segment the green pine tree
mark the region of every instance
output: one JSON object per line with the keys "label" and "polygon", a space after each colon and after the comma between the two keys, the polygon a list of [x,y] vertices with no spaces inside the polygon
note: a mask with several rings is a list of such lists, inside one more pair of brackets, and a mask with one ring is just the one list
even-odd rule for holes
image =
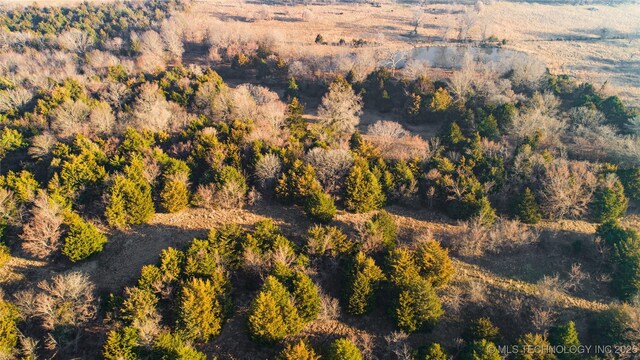
{"label": "green pine tree", "polygon": [[290,77],[288,81],[288,86],[285,92],[286,99],[290,99],[299,98],[300,94],[299,93],[299,88],[294,77]]}
{"label": "green pine tree", "polygon": [[219,335],[222,327],[223,317],[223,308],[219,296],[222,291],[217,284],[208,279],[204,280],[199,278],[190,278],[183,287],[180,298],[179,315],[178,323],[181,330],[187,339],[198,340],[206,343],[211,337]]}
{"label": "green pine tree", "polygon": [[380,283],[384,278],[382,270],[377,266],[372,258],[366,256],[363,252],[358,252],[353,259],[353,267],[348,278],[348,284],[346,288],[345,296],[347,311],[352,314],[357,315],[361,315],[366,313],[370,310],[373,303],[374,297]]}
{"label": "green pine tree", "polygon": [[532,334],[528,333],[520,337],[516,343],[520,351],[513,355],[515,360],[556,360],[557,358],[550,349],[550,345],[546,338],[538,334]]}
{"label": "green pine tree", "polygon": [[304,211],[309,218],[320,223],[330,223],[335,216],[337,210],[333,198],[329,195],[320,190],[316,190],[311,193],[305,203]]}
{"label": "green pine tree", "polygon": [[293,97],[288,105],[285,123],[290,132],[290,135],[295,139],[300,139],[304,138],[307,132],[307,121],[303,118],[304,110],[304,106],[299,101],[297,97]]}
{"label": "green pine tree", "polygon": [[358,159],[354,164],[345,182],[345,205],[349,210],[357,213],[361,213],[378,209],[385,203],[385,197],[377,177],[371,171],[367,163],[362,159]]}
{"label": "green pine tree", "polygon": [[205,360],[207,359],[206,355],[197,350],[179,334],[164,333],[157,337],[154,346],[154,350],[157,355],[152,357],[153,358],[177,360]]}
{"label": "green pine tree", "polygon": [[433,327],[443,314],[442,304],[428,280],[417,278],[410,284],[402,288],[398,297],[395,313],[397,326],[408,333]]}
{"label": "green pine tree", "polygon": [[405,113],[411,121],[416,122],[419,118],[421,111],[422,97],[414,93],[411,93],[405,105]]}
{"label": "green pine tree", "polygon": [[[567,323],[555,326],[549,331],[549,342],[554,346],[561,346],[565,349],[569,349],[580,346],[580,341],[578,337],[578,333],[575,328],[575,324],[572,320]],[[559,360],[577,360],[581,356],[577,353],[573,353],[568,351],[556,354]]]}
{"label": "green pine tree", "polygon": [[541,219],[541,215],[538,204],[533,193],[530,188],[526,187],[519,201],[516,209],[518,217],[523,223],[530,224],[534,224],[538,223]]}
{"label": "green pine tree", "polygon": [[105,360],[136,360],[140,358],[136,351],[139,336],[137,330],[132,327],[126,327],[119,330],[111,330],[108,334],[107,339],[103,348],[103,356]]}
{"label": "green pine tree", "polygon": [[85,259],[91,255],[102,251],[104,245],[107,241],[106,237],[97,227],[81,218],[80,216],[72,212],[65,213],[65,223],[68,227],[67,236],[65,237],[61,252],[73,262],[79,261]]}
{"label": "green pine tree", "polygon": [[495,139],[499,137],[500,133],[497,121],[495,117],[491,113],[481,121],[478,127],[479,134],[485,137],[491,139]]}
{"label": "green pine tree", "polygon": [[593,217],[599,222],[605,222],[615,220],[624,215],[627,209],[628,203],[626,196],[624,194],[624,187],[618,178],[614,174],[609,174],[598,186],[594,194],[592,205]]}
{"label": "green pine tree", "polygon": [[293,335],[299,332],[303,323],[296,308],[293,303],[291,295],[284,286],[274,276],[269,276],[265,281],[261,291],[252,303],[249,315],[249,325],[250,333],[253,339],[259,342],[268,343],[274,343],[283,339],[288,335]]}
{"label": "green pine tree", "polygon": [[360,351],[355,344],[348,339],[342,338],[334,341],[331,345],[329,349],[328,356],[328,360],[362,360],[362,355]]}
{"label": "green pine tree", "polygon": [[455,271],[452,261],[448,254],[448,251],[442,247],[438,241],[431,239],[419,244],[416,250],[415,258],[416,262],[420,269],[420,274],[425,278],[431,282],[434,287],[440,287],[448,284]]}
{"label": "green pine tree", "polygon": [[295,343],[289,343],[282,352],[278,355],[277,360],[319,360],[320,356],[316,354],[313,348],[307,343],[301,339]]}
{"label": "green pine tree", "polygon": [[427,348],[425,352],[425,356],[421,359],[426,360],[448,360],[449,358],[446,353],[438,343],[431,343]]}
{"label": "green pine tree", "polygon": [[372,216],[370,220],[365,223],[366,231],[373,237],[379,237],[387,249],[392,249],[396,244],[397,228],[394,217],[384,210],[381,210]]}
{"label": "green pine tree", "polygon": [[489,318],[485,317],[483,317],[473,320],[465,330],[462,337],[466,342],[471,342],[484,339],[491,342],[495,342],[499,340],[500,336],[499,335],[500,330],[491,322]]}
{"label": "green pine tree", "polygon": [[298,271],[293,275],[292,284],[292,293],[296,306],[298,312],[302,320],[306,323],[315,320],[319,315],[321,308],[321,300],[318,292],[318,288],[308,275]]}
{"label": "green pine tree", "polygon": [[469,344],[463,352],[460,358],[463,360],[502,360],[498,349],[495,344],[489,341],[483,339],[475,341]]}
{"label": "green pine tree", "polygon": [[189,203],[189,191],[186,179],[177,176],[173,176],[166,179],[165,180],[163,188],[160,193],[161,206],[168,212],[172,213],[180,211],[188,207]]}
{"label": "green pine tree", "polygon": [[314,168],[308,164],[304,164],[300,159],[294,161],[291,168],[281,176],[276,187],[276,194],[279,199],[285,203],[290,204],[302,204],[315,192],[322,191],[322,187],[316,177]]}
{"label": "green pine tree", "polygon": [[20,333],[17,326],[17,323],[20,319],[20,315],[17,309],[10,303],[0,298],[0,357],[6,358],[8,359],[13,358],[14,351],[17,345]]}

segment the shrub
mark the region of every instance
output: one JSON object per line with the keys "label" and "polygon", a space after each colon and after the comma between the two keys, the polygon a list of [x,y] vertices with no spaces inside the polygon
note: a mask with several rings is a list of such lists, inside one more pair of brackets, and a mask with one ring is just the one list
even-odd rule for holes
{"label": "shrub", "polygon": [[350,210],[357,213],[362,213],[378,209],[383,205],[385,198],[378,180],[375,175],[371,172],[367,163],[363,159],[359,159],[354,164],[346,180],[345,187],[345,206]]}
{"label": "shrub", "polygon": [[355,315],[361,315],[367,313],[370,309],[373,303],[374,297],[381,281],[385,278],[381,269],[376,265],[374,260],[363,253],[359,252],[354,256],[352,268],[349,275],[345,295],[345,300],[348,312]]}
{"label": "shrub", "polygon": [[346,338],[342,338],[334,341],[329,348],[328,357],[329,360],[362,360],[362,355],[360,351],[357,347],[353,342]]}
{"label": "shrub", "polygon": [[112,330],[108,333],[106,342],[103,348],[103,357],[107,360],[135,360],[139,358],[136,350],[138,339],[138,334],[137,330],[131,327],[126,327],[119,330]]}
{"label": "shrub", "polygon": [[342,189],[344,181],[353,164],[353,156],[348,150],[340,149],[326,149],[318,147],[314,147],[305,154],[304,160],[314,168],[317,178],[320,182],[325,190],[332,194],[339,193]]}
{"label": "shrub", "polygon": [[265,281],[261,291],[253,301],[250,308],[249,317],[249,331],[253,339],[259,342],[270,343],[274,343],[283,339],[288,335],[292,335],[298,333],[301,328],[302,322],[294,305],[290,294],[284,286],[273,276],[269,276]]}
{"label": "shrub", "polygon": [[362,100],[360,96],[355,94],[350,84],[346,82],[343,78],[339,78],[330,84],[328,91],[323,97],[320,105],[318,109],[318,115],[320,119],[320,124],[338,139],[353,133],[359,121],[359,118],[362,112]]}
{"label": "shrub", "polygon": [[62,254],[66,256],[73,262],[85,259],[91,255],[102,251],[104,245],[107,241],[106,236],[94,225],[86,221],[76,214],[72,212],[68,212],[65,216],[65,224],[69,227],[62,248]]}
{"label": "shrub", "polygon": [[640,310],[628,304],[624,303],[622,304],[610,304],[608,308],[595,316],[592,326],[592,333],[596,335],[597,343],[611,345],[622,345],[637,344],[640,339],[640,324],[637,319],[640,317]]}
{"label": "shrub", "polygon": [[155,342],[154,346],[154,350],[157,354],[158,358],[180,360],[205,360],[207,359],[206,355],[196,350],[178,334],[165,333],[159,336]]}
{"label": "shrub", "polygon": [[352,245],[345,234],[339,229],[333,226],[328,226],[314,225],[307,231],[307,240],[306,249],[308,254],[313,255],[322,255],[327,254],[331,256],[336,256],[340,254],[348,252],[352,247]]}
{"label": "shrub", "polygon": [[471,322],[464,332],[462,336],[465,341],[470,342],[481,340],[486,340],[492,342],[498,341],[500,337],[499,332],[500,332],[499,328],[494,325],[489,318],[485,317],[481,317]]}
{"label": "shrub", "polygon": [[[32,306],[20,308],[25,316],[34,316],[42,321],[42,326],[47,330],[52,330],[58,328],[77,328],[94,318],[97,309],[95,302],[94,292],[95,288],[86,275],[78,271],[55,276],[49,281],[42,281],[38,283],[38,287],[41,291],[34,296],[34,294],[24,294],[25,300]],[[19,300],[19,304],[24,303]]]}
{"label": "shrub", "polygon": [[392,249],[396,244],[396,237],[397,227],[394,218],[387,211],[382,210],[372,216],[365,224],[367,235],[378,240],[388,249]]}
{"label": "shrub", "polygon": [[277,360],[318,360],[321,358],[315,352],[313,348],[304,341],[300,340],[296,343],[289,343],[282,352],[278,355]]}
{"label": "shrub", "polygon": [[197,278],[190,278],[182,288],[182,293],[180,297],[179,326],[186,338],[206,342],[213,336],[219,335],[222,326],[223,316],[223,310],[221,302],[219,298],[222,291],[219,285],[208,279],[204,280]]}
{"label": "shrub", "polygon": [[256,179],[260,185],[263,189],[272,189],[272,187],[280,175],[282,168],[282,164],[278,156],[274,154],[267,154],[261,157],[260,157],[255,166],[254,175]]}
{"label": "shrub", "polygon": [[332,221],[336,213],[336,209],[333,198],[329,195],[316,189],[306,200],[304,210],[306,215],[313,220],[322,223],[328,223]]}
{"label": "shrub", "polygon": [[593,197],[592,206],[593,215],[596,220],[600,222],[604,222],[614,220],[624,215],[627,209],[628,201],[624,194],[624,187],[618,178],[613,174],[609,174],[605,178],[597,187]]}
{"label": "shrub", "polygon": [[20,320],[20,315],[16,308],[10,303],[0,298],[0,357],[7,358],[7,359],[11,358],[18,342],[19,335],[20,333],[16,324]]}

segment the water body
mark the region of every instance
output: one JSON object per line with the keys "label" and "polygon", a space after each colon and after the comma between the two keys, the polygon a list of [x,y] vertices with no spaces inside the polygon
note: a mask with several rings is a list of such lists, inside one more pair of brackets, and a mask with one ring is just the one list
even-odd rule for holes
{"label": "water body", "polygon": [[516,57],[527,56],[523,53],[498,47],[451,46],[431,46],[427,47],[419,47],[414,49],[408,59],[427,62],[432,67],[451,69],[459,68],[466,54],[469,54],[475,61],[479,61],[485,63],[497,63],[510,60]]}

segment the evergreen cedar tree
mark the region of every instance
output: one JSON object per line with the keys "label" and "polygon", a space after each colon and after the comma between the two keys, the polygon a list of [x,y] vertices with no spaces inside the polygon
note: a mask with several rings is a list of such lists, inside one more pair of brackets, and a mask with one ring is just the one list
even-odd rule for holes
{"label": "evergreen cedar tree", "polygon": [[251,304],[248,321],[250,334],[256,341],[266,343],[274,343],[282,340],[289,335],[295,335],[301,330],[303,323],[293,302],[292,296],[286,288],[274,276],[268,276],[260,292]]}
{"label": "evergreen cedar tree", "polygon": [[640,292],[640,236],[637,231],[630,229],[626,229],[616,222],[608,222],[601,225],[597,228],[597,234],[603,239],[606,246],[611,252],[609,262],[613,269],[612,278],[612,288],[620,299],[625,300],[631,299]]}
{"label": "evergreen cedar tree", "polygon": [[367,313],[371,308],[374,302],[376,292],[378,291],[381,281],[385,279],[383,272],[375,263],[374,259],[368,257],[362,252],[358,252],[352,261],[353,265],[347,280],[347,284],[345,296],[346,308],[349,313],[356,315],[361,315]]}
{"label": "evergreen cedar tree", "polygon": [[342,338],[334,341],[330,346],[328,354],[328,360],[362,360],[362,355],[360,351],[355,344],[348,339]]}
{"label": "evergreen cedar tree", "polygon": [[295,343],[291,343],[287,344],[284,350],[277,356],[277,360],[320,360],[320,357],[309,344],[302,340]]}
{"label": "evergreen cedar tree", "polygon": [[425,351],[425,354],[423,358],[425,360],[447,360],[450,358],[447,354],[438,343],[433,343],[429,345]]}
{"label": "evergreen cedar tree", "polygon": [[0,356],[10,357],[17,345],[20,332],[17,326],[18,321],[20,321],[21,317],[17,309],[10,303],[0,298]]}
{"label": "evergreen cedar tree", "polygon": [[68,228],[67,232],[61,252],[73,262],[83,260],[95,253],[101,252],[107,240],[106,236],[98,230],[96,226],[86,221],[76,214],[68,211],[65,215],[65,223]]}
{"label": "evergreen cedar tree", "polygon": [[[0,222],[2,231],[10,225],[10,213],[29,208],[38,188],[46,187],[49,198],[63,208],[65,234],[60,252],[74,263],[101,251],[107,239],[93,223],[81,216],[80,210],[94,211],[92,201],[105,195],[104,218],[115,229],[148,222],[155,212],[156,203],[163,211],[176,212],[189,207],[192,187],[212,183],[219,192],[237,184],[242,197],[248,192],[254,155],[274,154],[286,167],[276,186],[276,194],[284,203],[301,205],[313,222],[330,223],[336,214],[335,200],[321,188],[313,168],[298,157],[307,146],[329,147],[305,123],[297,79],[289,78],[286,96],[290,99],[285,122],[293,138],[289,149],[247,140],[252,125],[238,120],[215,123],[203,116],[192,121],[179,136],[127,129],[116,146],[104,137],[92,140],[81,135],[55,143],[27,166],[30,170],[10,170],[0,177],[0,186],[11,194]],[[219,334],[227,314],[231,284],[226,273],[242,268],[244,251],[252,251],[264,264],[276,250],[293,259],[291,264],[268,264],[270,274],[251,304],[248,326],[253,339],[261,343],[274,343],[299,332],[303,325],[317,318],[320,311],[319,289],[304,272],[307,259],[270,221],[260,222],[251,234],[230,226],[216,230],[205,240],[196,239],[183,251],[171,248],[163,250],[158,264],[144,266],[137,285],[127,289],[121,302],[112,298],[118,325],[109,331],[102,351],[105,359],[133,359],[143,357],[182,359],[206,359],[193,345],[209,341]],[[429,164],[384,160],[380,150],[355,131],[349,144],[356,158],[344,184],[344,207],[357,213],[378,210],[386,203],[412,197],[412,193],[400,193],[414,182],[434,187],[437,204],[450,215],[464,219],[480,216],[488,227],[496,216],[483,185],[493,181],[499,189],[508,169],[480,150],[480,138],[499,139],[512,125],[518,110],[514,104],[466,109],[466,102],[454,102],[447,87],[422,77],[405,89],[391,80],[389,72],[383,69],[370,74],[364,84],[357,83],[355,72],[350,72],[349,83],[341,79],[333,85],[350,91],[354,88],[382,112],[404,104],[407,116],[414,122],[429,121],[432,115],[449,123],[442,148],[436,150]],[[376,264],[382,253],[364,254],[338,228],[317,226],[309,230],[309,245],[314,239],[317,256],[332,256],[350,261],[344,289],[344,308],[355,316],[367,313],[375,304],[376,295],[383,292],[393,298],[392,312],[398,328],[409,332],[429,329],[443,313],[434,289],[448,284],[454,271],[450,257],[437,241],[428,240],[411,249],[398,247],[394,219],[382,210],[365,223],[369,234],[380,238],[388,255],[383,269]],[[82,5],[64,10],[33,7],[12,11],[2,20],[9,30],[48,36],[79,27],[98,44],[131,32],[143,33],[181,7],[180,2],[152,1],[123,12],[120,4]],[[625,302],[635,297],[640,289],[640,238],[634,230],[624,228],[615,221],[626,213],[628,199],[640,201],[640,169],[636,168],[615,169],[619,178],[599,182],[590,204],[592,219],[602,223],[597,230],[611,253],[612,289]],[[64,102],[94,105],[93,95],[82,83],[71,79],[50,83],[31,103],[2,112],[6,125],[0,134],[0,160],[7,162],[36,140],[26,136],[37,128],[21,129],[20,120],[52,118]],[[197,75],[181,66],[136,78],[123,66],[109,66],[105,80],[135,89],[156,81],[163,97],[183,107],[194,105],[196,94],[208,82],[220,93],[225,85],[213,70]],[[628,132],[628,120],[635,115],[616,97],[601,98],[590,84],[568,90],[566,77],[550,77],[548,86],[570,106],[588,106],[605,113],[606,122],[622,133]],[[600,313],[593,323],[604,343],[622,344],[634,341],[628,333],[634,310],[624,302]],[[461,359],[497,359],[498,329],[486,318],[474,321],[463,335],[468,342]],[[0,357],[12,357],[18,344],[20,314],[8,301],[0,300]],[[538,184],[530,183],[517,201],[516,217],[532,225],[541,220],[545,206]],[[525,334],[518,341],[518,345],[580,345],[573,321],[551,328],[548,339],[539,334]],[[175,328],[158,334],[149,342],[137,327],[174,310]],[[268,51],[261,46],[255,55],[237,54],[232,66],[247,69],[256,66],[260,76],[270,75],[266,60]],[[338,339],[328,348],[329,359],[362,359],[359,349],[347,339]],[[314,349],[304,341],[288,344],[280,356],[284,359],[318,359]],[[155,152],[184,141],[193,148],[179,160]],[[530,134],[522,145],[537,155],[542,134]],[[446,359],[446,354],[437,343],[427,347],[425,359]],[[552,353],[518,354],[515,359],[554,359]],[[157,179],[147,172],[146,160],[157,162],[161,170]],[[7,246],[0,243],[0,267],[11,258]],[[423,169],[435,169],[443,176],[426,180]],[[134,56],[141,49],[134,40],[125,55]],[[52,172],[44,176],[37,171],[39,164],[47,164]],[[2,91],[20,86],[2,78]],[[454,160],[444,155],[449,151],[462,155]],[[454,184],[461,190],[459,196],[450,191]],[[317,240],[330,237],[323,249]],[[572,355],[558,355],[559,360],[573,359]],[[121,107],[128,108],[133,104],[126,99]],[[258,149],[248,157],[245,148]],[[321,34],[315,42],[325,44]],[[545,161],[554,160],[547,152]],[[39,19],[35,28],[31,19]]]}
{"label": "evergreen cedar tree", "polygon": [[538,223],[541,219],[541,213],[537,202],[535,196],[529,187],[526,187],[523,192],[516,209],[518,218],[524,223],[529,224],[534,224]]}
{"label": "evergreen cedar tree", "polygon": [[[578,333],[575,328],[575,323],[572,321],[567,322],[569,323],[556,325],[550,329],[548,340],[552,346],[561,346],[566,349],[576,348],[581,345],[578,335]],[[574,360],[579,359],[580,355],[581,354],[568,352],[561,352],[556,355],[559,360]]]}
{"label": "evergreen cedar tree", "polygon": [[486,317],[482,317],[472,321],[463,333],[462,337],[466,342],[471,342],[484,339],[495,343],[500,340],[500,330],[491,322],[489,318]]}
{"label": "evergreen cedar tree", "polygon": [[599,184],[594,194],[594,198],[592,202],[592,209],[593,215],[596,221],[601,222],[613,221],[624,215],[627,209],[628,201],[624,193],[624,188],[620,180],[612,174],[613,180],[610,177]]}
{"label": "evergreen cedar tree", "polygon": [[345,183],[345,206],[350,210],[357,213],[362,213],[381,208],[385,201],[385,197],[378,179],[371,171],[366,161],[359,158],[355,162],[349,173]]}

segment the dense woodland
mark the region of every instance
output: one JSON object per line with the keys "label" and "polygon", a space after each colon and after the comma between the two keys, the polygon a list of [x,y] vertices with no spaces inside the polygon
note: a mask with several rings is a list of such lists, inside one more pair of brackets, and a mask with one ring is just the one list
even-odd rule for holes
{"label": "dense woodland", "polygon": [[[582,344],[637,345],[640,341],[640,232],[617,221],[640,201],[640,118],[617,97],[606,95],[598,87],[546,71],[537,64],[522,59],[496,71],[471,58],[447,77],[434,78],[409,63],[403,70],[376,62],[370,67],[354,60],[350,70],[323,69],[300,59],[281,58],[270,39],[208,35],[196,42],[179,14],[189,11],[189,3],[180,0],[82,5],[73,8],[33,7],[6,9],[0,13],[0,211],[2,227],[0,267],[8,271],[14,257],[38,260],[51,267],[48,278],[3,282],[0,303],[0,358],[52,358],[165,359],[246,358],[244,353],[219,355],[214,344],[232,316],[264,358],[295,359],[449,359],[499,359],[497,345],[516,344],[530,351],[509,355],[509,359],[597,359],[606,355],[554,354],[533,346],[576,346]],[[609,272],[605,297],[615,298],[607,308],[589,315],[589,324],[580,334],[569,315],[537,332],[526,331],[529,320],[494,322],[479,309],[461,319],[463,330],[447,343],[427,342],[410,347],[403,340],[415,334],[428,334],[450,315],[441,297],[457,271],[452,255],[463,258],[488,254],[497,262],[504,253],[535,241],[536,224],[574,218],[597,224],[597,258]],[[211,230],[208,237],[160,252],[158,262],[141,267],[138,280],[116,293],[101,293],[99,281],[72,269],[100,254],[112,233],[132,231],[158,213],[179,213],[194,207],[209,209],[248,209],[265,202],[297,208],[314,224],[294,239],[272,220],[262,220],[248,228],[232,224]],[[346,336],[322,343],[298,334],[319,318],[357,319],[374,313],[395,330],[386,336],[389,346],[371,345]],[[461,231],[445,241],[428,234],[400,241],[394,216],[383,209],[390,206],[439,215],[443,222],[460,225]],[[185,46],[208,48],[211,64],[193,64],[183,60]],[[336,213],[366,214],[366,221],[355,231],[335,223]],[[398,115],[402,122],[379,121],[363,129],[359,118],[366,111]],[[439,136],[424,139],[406,128],[423,124],[438,127]],[[318,272],[340,281],[325,289],[317,279]],[[246,80],[246,84],[229,86],[219,73]],[[568,252],[580,255],[586,245],[578,241]],[[304,105],[320,101],[314,117]],[[560,287],[557,279],[547,279],[550,287]],[[249,304],[238,317],[239,302]],[[340,46],[368,46],[357,42]]]}

